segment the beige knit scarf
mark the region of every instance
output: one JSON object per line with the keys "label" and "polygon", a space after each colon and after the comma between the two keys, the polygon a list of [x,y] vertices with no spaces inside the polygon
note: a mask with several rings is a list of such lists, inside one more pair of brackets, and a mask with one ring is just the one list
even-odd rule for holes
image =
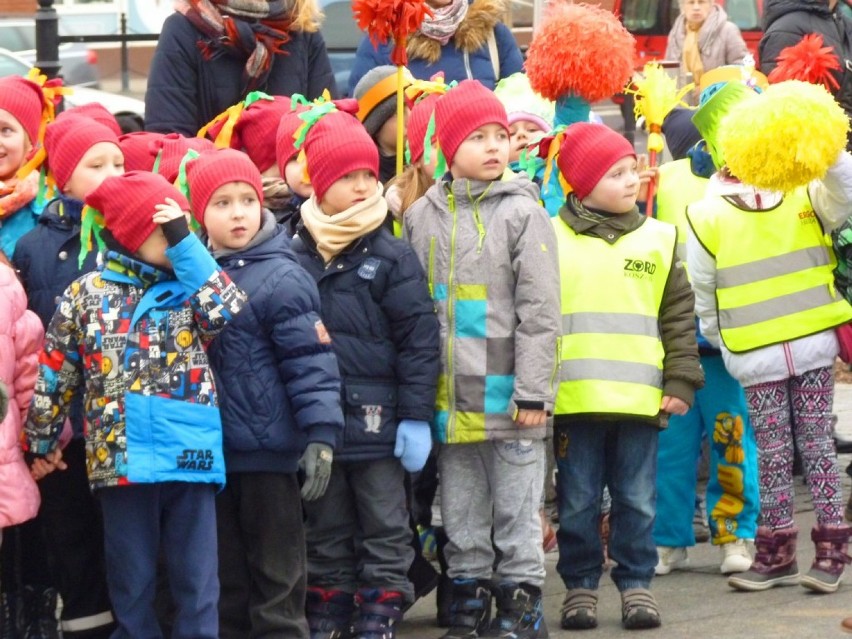
{"label": "beige knit scarf", "polygon": [[327,265],[338,254],[360,237],[378,228],[386,219],[388,210],[386,201],[382,196],[383,190],[380,182],[377,187],[377,192],[372,196],[342,212],[331,216],[325,214],[321,209],[315,195],[310,197],[301,207],[302,222],[315,241],[317,249]]}
{"label": "beige knit scarf", "polygon": [[699,32],[701,25],[691,25],[686,22],[686,34],[683,45],[683,63],[685,70],[692,73],[694,85],[698,86],[701,76],[704,72],[703,62],[700,55],[699,42]]}

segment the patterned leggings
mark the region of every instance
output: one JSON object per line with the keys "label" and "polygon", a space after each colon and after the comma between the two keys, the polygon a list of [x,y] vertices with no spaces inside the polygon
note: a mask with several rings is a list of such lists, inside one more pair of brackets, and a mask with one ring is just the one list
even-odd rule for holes
{"label": "patterned leggings", "polygon": [[833,368],[823,367],[784,380],[755,385],[744,388],[757,441],[760,491],[760,523],[774,530],[793,527],[794,497],[792,471],[794,455],[794,441],[802,459],[804,475],[810,488],[815,512],[819,525],[842,523],[842,502],[840,478],[832,435],[831,420],[834,387]]}

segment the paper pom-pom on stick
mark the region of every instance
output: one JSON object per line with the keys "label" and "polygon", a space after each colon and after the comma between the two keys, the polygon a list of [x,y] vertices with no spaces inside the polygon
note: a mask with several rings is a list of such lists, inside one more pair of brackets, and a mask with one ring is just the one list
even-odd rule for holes
{"label": "paper pom-pom on stick", "polygon": [[744,183],[763,189],[788,192],[813,180],[823,177],[845,147],[849,121],[843,110],[823,87],[799,81],[786,81],[769,87],[763,94],[734,106],[722,122],[719,134],[719,143],[730,172]]}
{"label": "paper pom-pom on stick", "polygon": [[536,32],[529,47],[525,67],[532,88],[543,97],[555,101],[569,95],[591,102],[609,98],[622,90],[631,77],[634,68],[635,40],[613,14],[598,7],[557,0],[548,6],[541,26]]}
{"label": "paper pom-pom on stick", "polygon": [[796,80],[824,86],[828,91],[835,91],[840,87],[832,72],[839,72],[842,68],[832,46],[825,46],[821,34],[807,34],[797,44],[783,49],[777,59],[777,65],[768,76],[770,83],[777,83],[789,80]]}

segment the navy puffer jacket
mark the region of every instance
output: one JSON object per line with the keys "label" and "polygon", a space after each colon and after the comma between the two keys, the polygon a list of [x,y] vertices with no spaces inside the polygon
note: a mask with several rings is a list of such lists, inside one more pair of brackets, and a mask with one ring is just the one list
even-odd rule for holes
{"label": "navy puffer jacket", "polygon": [[409,246],[382,227],[358,239],[326,266],[307,230],[302,226],[291,244],[300,262],[317,282],[322,302],[323,318],[331,336],[343,379],[343,400],[346,424],[343,448],[335,456],[344,461],[369,460],[392,456],[399,419],[410,419],[430,422],[433,418],[439,365],[439,326],[422,267]]}
{"label": "navy puffer jacket", "polygon": [[308,442],[319,442],[334,446],[344,426],[340,405],[340,378],[336,360],[319,316],[320,302],[316,284],[299,264],[288,247],[289,241],[281,227],[275,227],[272,237],[246,249],[218,259],[219,265],[248,296],[248,303],[209,347],[208,356],[216,378],[223,429],[227,472],[296,472],[299,458]]}
{"label": "navy puffer jacket", "polygon": [[[165,133],[175,132],[194,137],[198,130],[221,112],[245,97],[243,74],[245,61],[220,50],[215,51],[209,60],[205,60],[197,44],[203,36],[184,15],[175,12],[165,20],[150,69],[145,100],[146,130]],[[327,87],[334,96],[337,90],[323,37],[319,32],[290,31],[290,40],[283,46],[284,53],[273,55],[270,72],[264,84],[256,88],[272,95],[289,96],[297,92],[311,99],[318,98]]]}

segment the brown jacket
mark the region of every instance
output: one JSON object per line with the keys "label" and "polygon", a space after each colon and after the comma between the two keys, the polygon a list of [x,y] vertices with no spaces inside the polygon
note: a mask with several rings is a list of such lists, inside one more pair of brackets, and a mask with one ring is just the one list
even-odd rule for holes
{"label": "brown jacket", "polygon": [[[700,363],[696,339],[696,328],[694,310],[694,295],[682,262],[676,258],[668,277],[659,314],[660,332],[665,354],[663,364],[663,395],[677,397],[691,406],[694,402],[694,391],[704,386],[704,375]],[[583,206],[574,195],[570,195],[565,206],[560,209],[559,216],[571,229],[580,234],[598,237],[613,245],[620,237],[639,228],[648,219],[635,208],[632,212],[622,215],[614,215],[601,223],[578,217],[576,212]]]}

